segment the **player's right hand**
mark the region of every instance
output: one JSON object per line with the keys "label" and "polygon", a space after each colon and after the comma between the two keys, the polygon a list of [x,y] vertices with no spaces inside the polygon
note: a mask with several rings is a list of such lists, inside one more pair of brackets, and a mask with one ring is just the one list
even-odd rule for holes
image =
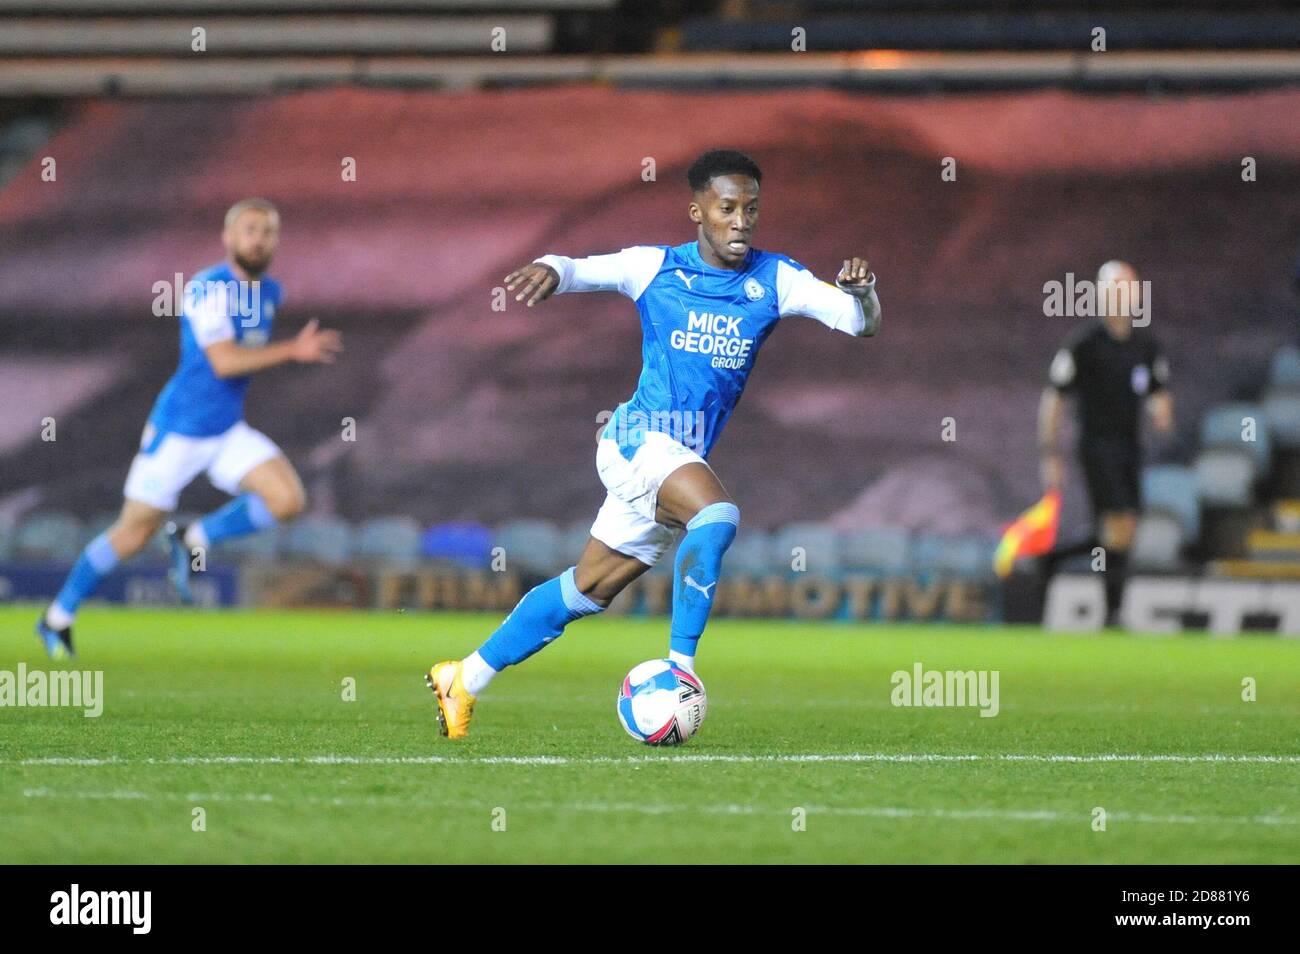
{"label": "player's right hand", "polygon": [[528,307],[551,296],[559,285],[559,275],[549,266],[534,262],[513,271],[505,279],[506,287],[509,292],[519,290],[515,297],[516,302],[526,300]]}
{"label": "player's right hand", "polygon": [[318,320],[313,317],[292,340],[292,352],[294,360],[300,363],[333,363],[337,355],[343,351],[340,331],[329,329],[320,329]]}

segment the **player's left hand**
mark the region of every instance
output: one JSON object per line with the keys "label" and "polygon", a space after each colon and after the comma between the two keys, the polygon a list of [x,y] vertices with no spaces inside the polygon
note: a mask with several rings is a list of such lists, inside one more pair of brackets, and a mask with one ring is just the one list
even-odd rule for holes
{"label": "player's left hand", "polygon": [[837,286],[848,293],[864,295],[870,292],[870,284],[873,280],[868,261],[863,258],[854,257],[850,260],[845,260],[836,280]]}
{"label": "player's left hand", "polygon": [[320,363],[325,364],[334,363],[336,358],[343,350],[341,332],[330,329],[320,329],[318,318],[312,318],[289,342],[293,359],[301,364]]}

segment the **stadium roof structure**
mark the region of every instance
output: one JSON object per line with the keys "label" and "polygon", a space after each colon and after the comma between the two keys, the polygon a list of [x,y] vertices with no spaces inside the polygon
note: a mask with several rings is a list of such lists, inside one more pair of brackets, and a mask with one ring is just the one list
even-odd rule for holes
{"label": "stadium roof structure", "polygon": [[1300,53],[1279,51],[1120,53],[1096,56],[1085,53],[939,53],[878,50],[865,52],[808,54],[798,57],[781,54],[753,54],[726,58],[700,53],[659,55],[463,57],[271,56],[248,59],[218,58],[198,62],[146,57],[96,57],[65,59],[20,57],[0,61],[0,96],[126,96],[254,94],[330,85],[417,87],[453,89],[588,83],[636,88],[702,88],[793,86],[874,89],[996,88],[1061,87],[1081,89],[1246,87],[1300,83]]}
{"label": "stadium roof structure", "polygon": [[1208,0],[1067,3],[1062,0],[733,0],[685,4],[668,0],[174,0],[0,0],[0,97],[173,96],[262,93],[340,84],[452,89],[579,83],[634,87],[700,88],[793,86],[917,90],[1051,86],[1081,89],[1273,86],[1300,82],[1300,12],[1277,0],[1237,0],[1229,11]]}

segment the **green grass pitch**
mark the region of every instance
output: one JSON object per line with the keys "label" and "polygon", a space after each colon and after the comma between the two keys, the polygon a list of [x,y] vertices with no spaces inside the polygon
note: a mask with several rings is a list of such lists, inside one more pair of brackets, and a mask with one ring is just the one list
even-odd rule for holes
{"label": "green grass pitch", "polygon": [[[609,618],[583,621],[528,663],[501,676],[481,697],[470,740],[454,744],[438,736],[422,672],[432,661],[469,652],[497,621],[489,616],[299,612],[186,612],[89,608],[78,619],[79,668],[104,671],[104,712],[98,719],[70,709],[0,707],[0,862],[897,862],[1268,863],[1300,860],[1300,642],[1270,637],[1049,636],[1033,629],[715,621],[702,641],[699,670],[710,694],[710,712],[699,735],[680,750],[647,749],[625,736],[613,711],[617,686],[631,665],[665,652],[665,622]],[[926,668],[1000,671],[1000,713],[985,719],[972,709],[893,707],[891,672]],[[31,629],[36,607],[0,609],[0,671],[47,664]],[[1256,679],[1257,701],[1241,699],[1245,677]],[[1105,831],[1093,830],[1096,808],[1106,811]],[[355,680],[356,701],[343,701],[347,678]],[[202,808],[205,831],[195,831],[195,808]]]}

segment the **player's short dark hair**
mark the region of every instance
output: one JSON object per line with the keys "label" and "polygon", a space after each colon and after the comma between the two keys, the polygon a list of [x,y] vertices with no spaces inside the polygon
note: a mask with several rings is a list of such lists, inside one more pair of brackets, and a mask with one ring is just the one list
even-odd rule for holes
{"label": "player's short dark hair", "polygon": [[692,191],[697,193],[706,190],[713,178],[719,176],[741,174],[752,178],[761,185],[762,173],[759,167],[750,157],[738,151],[718,149],[706,152],[697,158],[687,170],[687,178]]}

